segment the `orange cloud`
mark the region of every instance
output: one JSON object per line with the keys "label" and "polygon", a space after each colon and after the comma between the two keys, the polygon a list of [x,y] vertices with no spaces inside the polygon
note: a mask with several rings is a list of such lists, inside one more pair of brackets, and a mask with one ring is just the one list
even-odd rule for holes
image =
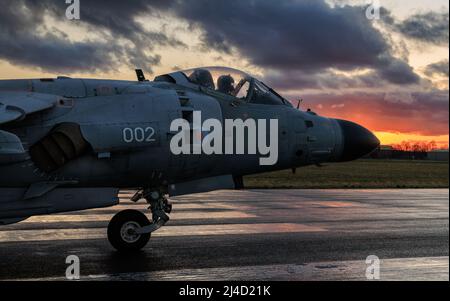
{"label": "orange cloud", "polygon": [[382,93],[358,93],[342,95],[335,95],[325,94],[304,96],[305,104],[319,114],[329,117],[344,119],[356,122],[375,132],[384,133],[391,133],[390,135],[382,134],[386,141],[413,140],[427,141],[434,140],[448,143],[449,125],[449,104],[447,91],[434,91],[426,93],[411,93],[408,98],[393,98],[386,94]]}

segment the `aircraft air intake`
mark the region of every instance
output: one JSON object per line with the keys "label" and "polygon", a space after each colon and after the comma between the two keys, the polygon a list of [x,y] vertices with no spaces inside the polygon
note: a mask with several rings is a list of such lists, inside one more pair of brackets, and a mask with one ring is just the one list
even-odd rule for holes
{"label": "aircraft air intake", "polygon": [[82,155],[89,147],[88,142],[83,137],[79,125],[74,123],[64,123],[55,127],[49,134],[32,146],[30,148],[30,155],[32,160],[40,170],[47,172],[52,172],[66,164],[68,162]]}

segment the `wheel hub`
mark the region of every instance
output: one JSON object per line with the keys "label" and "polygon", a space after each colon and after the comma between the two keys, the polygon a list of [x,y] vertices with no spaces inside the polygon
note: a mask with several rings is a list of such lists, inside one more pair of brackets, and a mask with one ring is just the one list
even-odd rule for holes
{"label": "wheel hub", "polygon": [[136,230],[140,228],[140,226],[138,223],[133,221],[129,221],[129,222],[123,224],[120,231],[121,237],[125,242],[129,243],[133,243],[137,241],[140,237],[140,234],[137,234]]}

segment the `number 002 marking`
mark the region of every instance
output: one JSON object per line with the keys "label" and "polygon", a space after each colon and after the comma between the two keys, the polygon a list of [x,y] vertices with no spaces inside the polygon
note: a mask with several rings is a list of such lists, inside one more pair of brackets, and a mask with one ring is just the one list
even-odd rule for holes
{"label": "number 002 marking", "polygon": [[154,128],[150,127],[143,128],[141,127],[138,127],[134,128],[124,128],[123,131],[123,141],[127,143],[138,142],[140,143],[145,142],[151,142],[156,141],[156,139],[152,137],[154,136],[155,132]]}

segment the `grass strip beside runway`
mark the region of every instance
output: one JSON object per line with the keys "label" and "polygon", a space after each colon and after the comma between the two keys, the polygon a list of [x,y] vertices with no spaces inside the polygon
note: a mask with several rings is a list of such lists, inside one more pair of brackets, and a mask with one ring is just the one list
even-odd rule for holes
{"label": "grass strip beside runway", "polygon": [[291,170],[287,170],[243,177],[246,188],[268,188],[272,189],[281,188],[449,188],[449,167],[448,162],[441,162],[418,160],[374,160],[366,159],[351,162],[339,163],[326,163],[323,167],[311,166],[296,169],[296,174],[293,174]]}

